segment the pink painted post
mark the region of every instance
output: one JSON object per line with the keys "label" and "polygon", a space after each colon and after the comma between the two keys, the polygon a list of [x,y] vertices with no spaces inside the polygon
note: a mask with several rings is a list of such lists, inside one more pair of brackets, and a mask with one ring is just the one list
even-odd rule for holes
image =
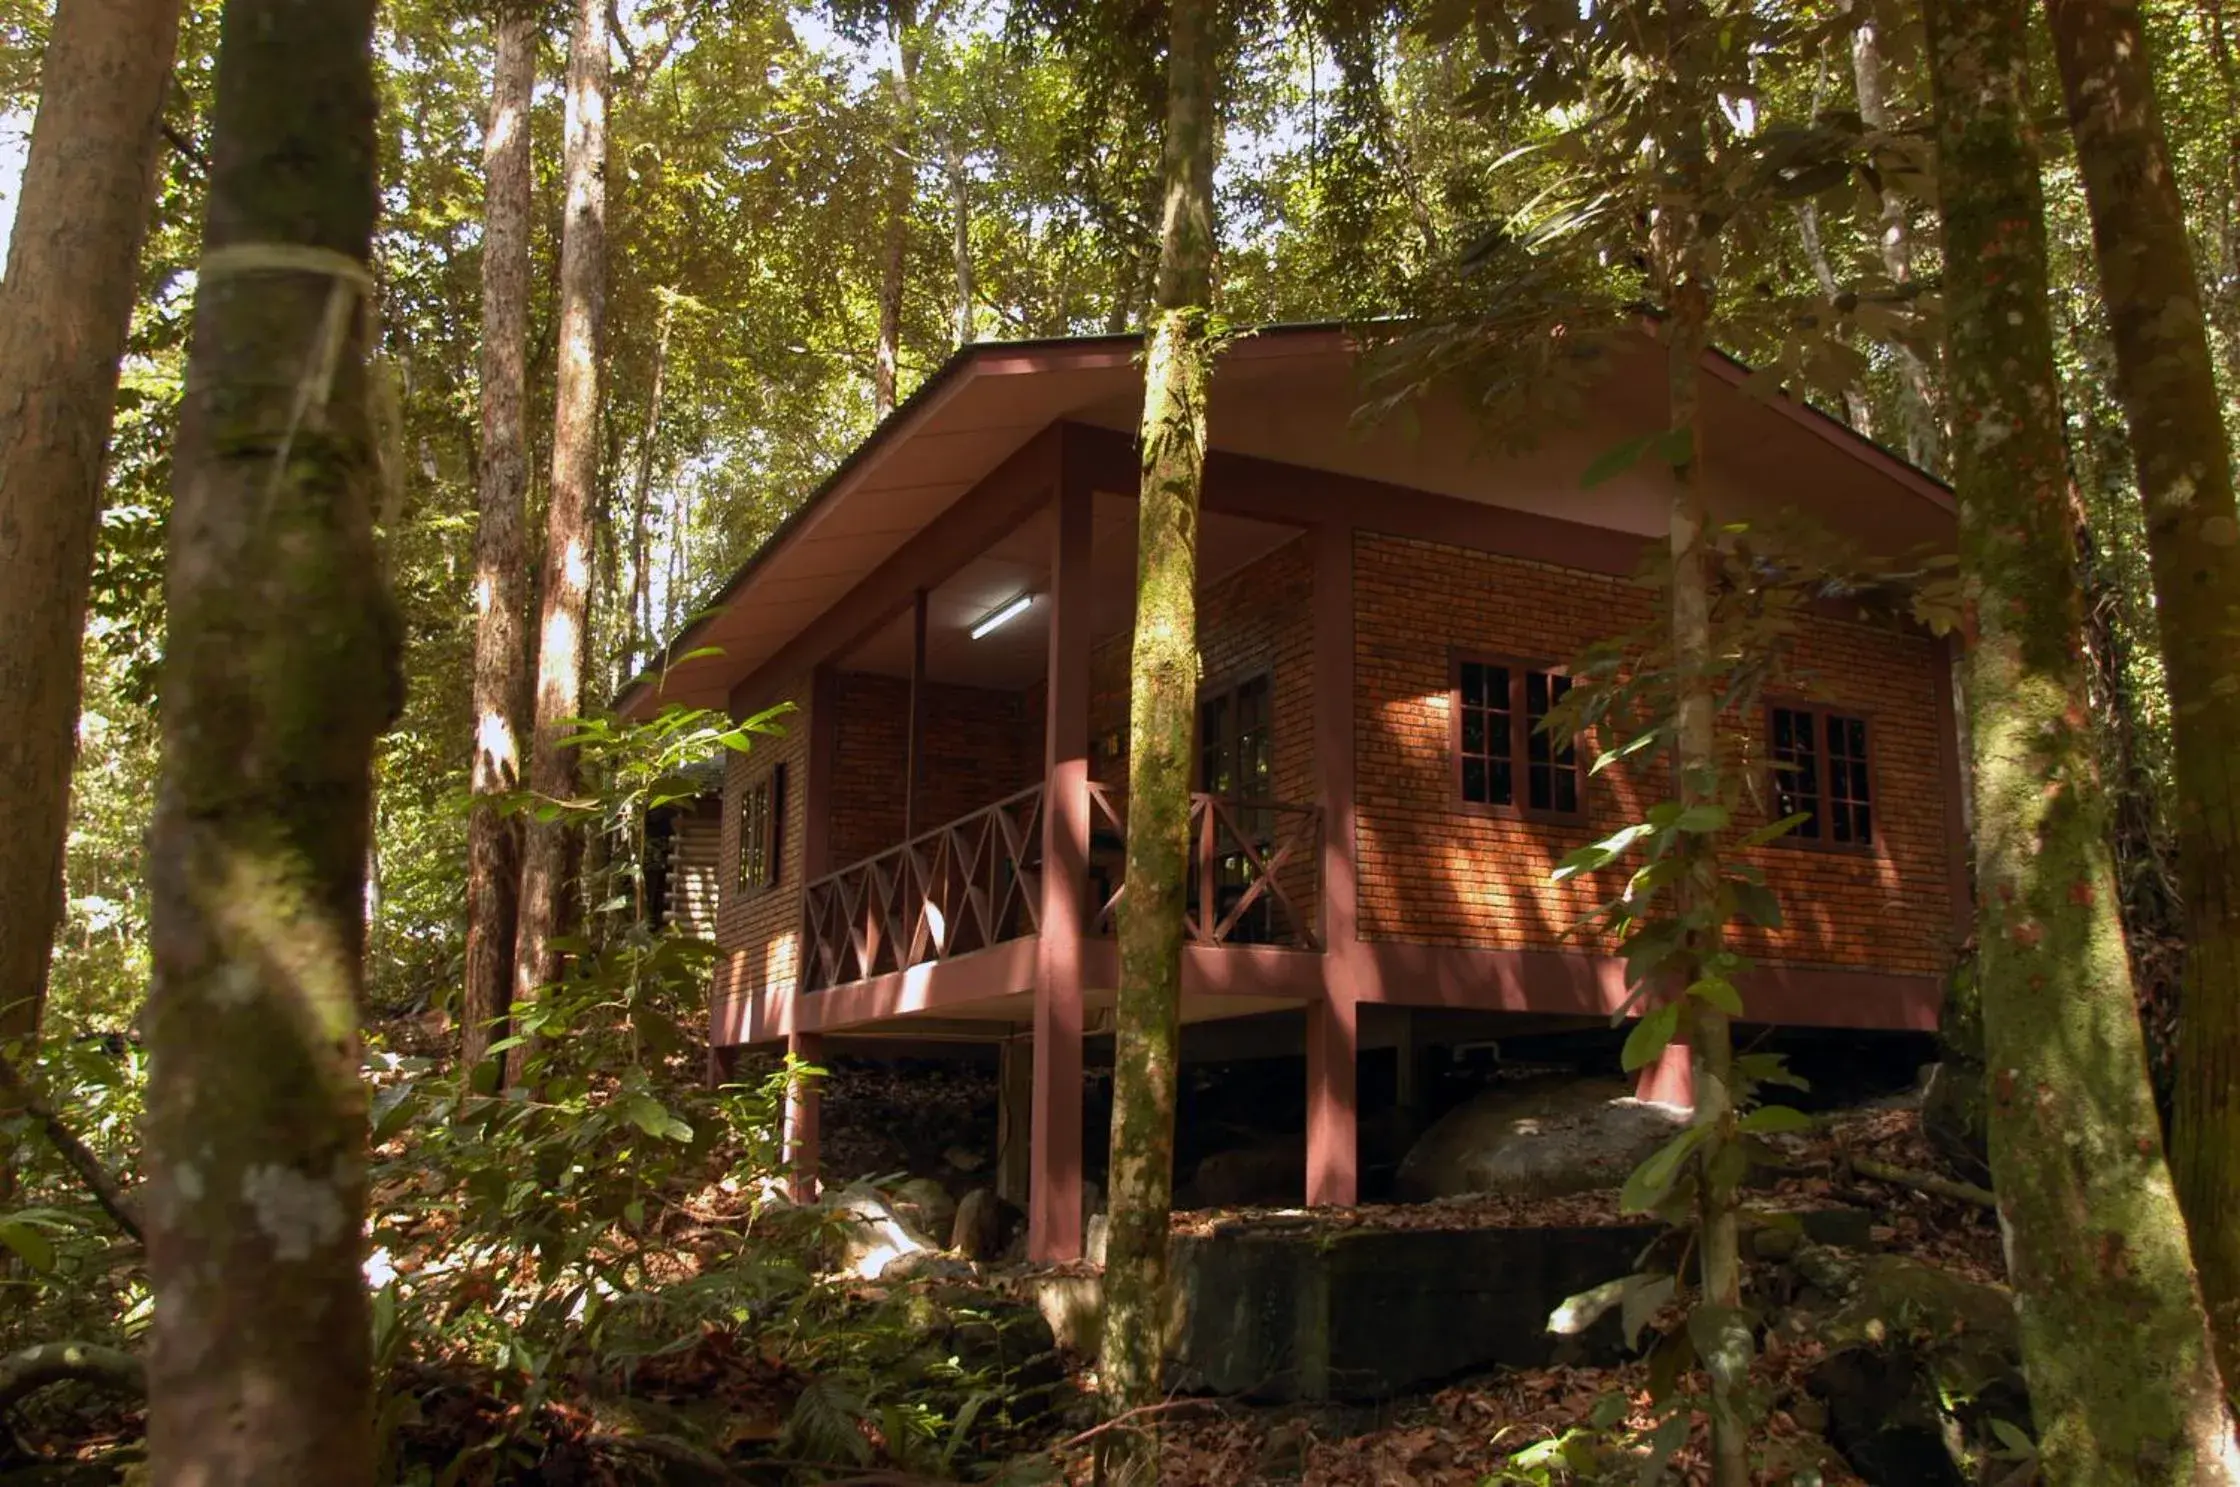
{"label": "pink painted post", "polygon": [[[818,1195],[818,1165],[820,1153],[821,1093],[814,1080],[795,1080],[789,1085],[785,1113],[782,1154],[791,1172],[790,1189],[794,1202],[813,1203]],[[788,1056],[805,1063],[817,1064],[823,1056],[822,1034],[795,1032],[788,1035]]]}
{"label": "pink painted post", "polygon": [[1054,502],[1056,516],[1049,618],[1042,902],[1034,1012],[1028,1252],[1034,1261],[1050,1263],[1077,1260],[1082,1252],[1082,1132],[1083,946],[1089,826],[1088,769],[1088,710],[1091,490],[1062,481]]}
{"label": "pink painted post", "polygon": [[1358,1197],[1358,1134],[1356,1084],[1359,1001],[1373,995],[1377,972],[1358,934],[1358,891],[1354,852],[1354,670],[1353,533],[1349,522],[1335,521],[1314,529],[1310,536],[1313,556],[1313,651],[1317,796],[1323,819],[1321,934],[1324,942],[1324,997],[1306,1008],[1307,1140],[1306,1202],[1314,1205],[1355,1203]]}
{"label": "pink painted post", "polygon": [[1636,1098],[1670,1104],[1689,1109],[1694,1107],[1694,1080],[1691,1049],[1685,1041],[1676,1039],[1667,1045],[1658,1059],[1637,1072]]}

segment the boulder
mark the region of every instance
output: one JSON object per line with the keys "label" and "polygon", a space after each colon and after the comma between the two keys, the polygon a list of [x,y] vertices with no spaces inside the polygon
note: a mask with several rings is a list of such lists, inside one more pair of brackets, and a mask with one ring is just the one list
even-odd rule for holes
{"label": "boulder", "polygon": [[1001,1252],[1004,1238],[1004,1219],[1001,1200],[993,1189],[982,1187],[970,1191],[957,1206],[950,1232],[950,1249],[964,1259],[978,1263],[987,1263],[996,1259]]}
{"label": "boulder", "polygon": [[1303,1133],[1269,1135],[1248,1144],[1212,1153],[1199,1162],[1181,1197],[1188,1199],[1178,1206],[1221,1208],[1298,1205],[1302,1202],[1305,1188],[1306,1144]]}
{"label": "boulder", "polygon": [[953,1230],[957,1206],[956,1201],[941,1183],[931,1178],[919,1177],[910,1179],[896,1186],[893,1191],[893,1202],[897,1212],[916,1232],[931,1236],[947,1235]]}
{"label": "boulder", "polygon": [[1404,1202],[1483,1194],[1527,1199],[1619,1187],[1636,1166],[1687,1124],[1688,1112],[1679,1107],[1636,1099],[1622,1081],[1586,1077],[1525,1080],[1489,1089],[1437,1120],[1402,1159],[1394,1187]]}
{"label": "boulder", "polygon": [[1806,1379],[1807,1390],[1826,1407],[1828,1440],[1871,1487],[1963,1487],[1971,1481],[1967,1445],[1971,1438],[1979,1449],[1997,1444],[1992,1419],[2028,1430],[2031,1411],[2020,1367],[2018,1327],[2010,1293],[1901,1256],[1849,1254],[1806,1243],[1789,1259],[1789,1268],[1804,1288],[1798,1304],[1801,1323],[1829,1352]]}
{"label": "boulder", "polygon": [[891,1202],[873,1190],[857,1188],[839,1190],[827,1202],[837,1218],[835,1271],[860,1280],[878,1280],[893,1263],[906,1256],[931,1252],[940,1248],[905,1222]]}

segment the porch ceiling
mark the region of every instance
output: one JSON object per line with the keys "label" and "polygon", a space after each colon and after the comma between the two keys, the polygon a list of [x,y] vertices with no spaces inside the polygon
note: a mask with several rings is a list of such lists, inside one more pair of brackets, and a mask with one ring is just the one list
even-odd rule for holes
{"label": "porch ceiling", "polygon": [[[928,593],[926,677],[932,682],[1019,690],[1042,679],[1047,668],[1053,517],[1043,509]],[[1094,496],[1091,544],[1091,620],[1097,640],[1126,631],[1132,622],[1137,537],[1136,502],[1132,497],[1100,492]],[[1300,528],[1219,512],[1207,512],[1200,527],[1200,587],[1211,587],[1299,535]],[[911,670],[912,616],[905,611],[838,662],[844,669],[907,676]],[[1028,611],[977,641],[969,633],[981,620],[1023,594],[1037,601]]]}

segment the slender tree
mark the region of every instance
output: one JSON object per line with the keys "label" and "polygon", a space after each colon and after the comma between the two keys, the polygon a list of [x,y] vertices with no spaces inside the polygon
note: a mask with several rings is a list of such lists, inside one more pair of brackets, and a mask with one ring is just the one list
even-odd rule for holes
{"label": "slender tree", "polygon": [[0,636],[0,781],[0,988],[0,1043],[38,1036],[53,934],[62,912],[63,861],[80,687],[81,646],[102,497],[104,460],[161,138],[161,111],[178,34],[179,0],[61,0],[45,51],[41,91],[0,296]]}
{"label": "slender tree", "polygon": [[[1933,369],[1911,346],[1896,343],[1891,349],[1899,372],[1900,423],[1908,459],[1920,467],[1935,470],[1943,459],[1942,438],[1938,422]],[[1857,23],[1851,41],[1854,84],[1861,122],[1869,129],[1888,134],[1898,127],[1888,98],[1888,66],[1883,25],[1869,0],[1852,0]],[[1886,274],[1894,286],[1912,281],[1912,231],[1905,194],[1887,190],[1880,193],[1878,244]]]}
{"label": "slender tree", "polygon": [[[2163,1158],[2120,925],[2092,732],[2051,329],[2039,165],[2028,130],[2025,0],[1929,0],[1926,7],[1937,120],[1956,483],[1960,498],[1967,709],[1974,757],[1980,995],[1990,1079],[1990,1151],[2045,1477],[2054,1483],[2231,1483],[2240,1472],[2174,1190]],[[2124,1345],[2107,1346],[2113,1318]]]}
{"label": "slender tree", "polygon": [[485,195],[482,268],[481,427],[475,591],[473,808],[469,823],[468,918],[462,1027],[462,1070],[470,1074],[479,1064],[510,1004],[521,863],[520,826],[496,807],[495,798],[521,785],[518,713],[526,682],[524,508],[527,481],[525,416],[532,165],[529,115],[541,28],[535,10],[517,0],[502,0],[493,18],[495,60],[485,148]]}
{"label": "slender tree", "polygon": [[[1195,602],[1199,508],[1207,438],[1206,403],[1214,246],[1213,177],[1217,134],[1211,0],[1173,0],[1169,12],[1163,218],[1159,270],[1147,343],[1139,505],[1138,566],[1131,674],[1129,790],[1117,1016],[1104,1324],[1100,1362],[1107,1409],[1115,1418],[1157,1402],[1162,1367],[1177,1088],[1181,954],[1185,925],[1192,746],[1198,667]],[[1099,1470],[1111,1482],[1149,1484],[1157,1479],[1156,1435],[1138,1425],[1108,1432]]]}
{"label": "slender tree", "polygon": [[169,531],[161,780],[150,844],[155,975],[145,1020],[150,1056],[143,1218],[155,1313],[148,1370],[151,1479],[162,1487],[372,1484],[370,1327],[363,1276],[367,1118],[358,1051],[373,742],[399,707],[397,625],[373,538],[378,456],[366,395],[377,162],[372,0],[228,0],[220,34],[207,210]]}
{"label": "slender tree", "polygon": [[971,234],[971,182],[963,140],[955,125],[944,134],[944,165],[951,198],[955,290],[954,327],[955,343],[961,347],[977,340],[975,294]]}
{"label": "slender tree", "polygon": [[893,0],[888,22],[895,53],[892,82],[895,122],[882,247],[874,378],[874,415],[882,421],[893,409],[898,397],[899,350],[910,217],[916,176],[917,114],[916,80],[921,51],[916,0]]}
{"label": "slender tree", "polygon": [[2047,9],[2087,196],[2115,356],[2115,384],[2126,414],[2142,500],[2171,711],[2174,822],[2188,954],[2180,1020],[2172,1162],[2225,1379],[2240,1379],[2240,1140],[2240,509],[2236,509],[2232,462],[2179,191],[2157,104],[2140,7],[2132,0],[2050,0]]}
{"label": "slender tree", "polygon": [[[530,788],[547,799],[571,796],[578,780],[574,750],[562,746],[572,719],[579,716],[587,657],[594,511],[598,491],[600,448],[599,389],[604,323],[606,258],[605,191],[609,73],[607,0],[576,0],[571,34],[565,117],[565,205],[561,258],[556,407],[538,643]],[[526,834],[515,968],[514,1002],[521,1006],[558,977],[561,959],[552,944],[563,926],[570,854],[569,834],[562,821],[532,818]],[[508,1066],[517,1077],[524,1050],[517,1044]]]}

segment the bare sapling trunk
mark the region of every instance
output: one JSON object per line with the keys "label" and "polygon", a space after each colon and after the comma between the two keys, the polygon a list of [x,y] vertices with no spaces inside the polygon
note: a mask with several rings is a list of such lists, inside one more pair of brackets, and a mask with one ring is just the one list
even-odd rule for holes
{"label": "bare sapling trunk", "polygon": [[[1937,470],[1943,457],[1943,438],[1939,424],[1932,368],[1908,345],[1892,347],[1899,371],[1900,419],[1907,459],[1923,469]],[[1861,120],[1871,130],[1889,132],[1894,126],[1887,92],[1887,62],[1884,55],[1881,25],[1870,4],[1855,0],[1864,6],[1852,38],[1853,76]],[[1906,285],[1912,280],[1912,246],[1907,204],[1900,192],[1882,192],[1878,242],[1886,273],[1894,285]]]}
{"label": "bare sapling trunk", "polygon": [[161,142],[161,112],[178,34],[179,0],[62,0],[55,13],[42,68],[42,85],[0,293],[0,637],[0,831],[0,1044],[38,1037],[52,940],[63,910],[63,862],[80,695],[82,637],[103,493],[104,462]]}
{"label": "bare sapling trunk", "polygon": [[654,639],[654,627],[650,611],[651,597],[649,535],[656,453],[664,402],[670,344],[674,325],[674,301],[664,295],[645,420],[641,430],[632,512],[631,547],[631,586],[623,622],[626,639],[620,682],[626,683],[634,673],[640,655]]}
{"label": "bare sapling trunk", "polygon": [[[537,656],[530,789],[543,798],[572,797],[579,779],[575,751],[561,744],[582,709],[593,561],[592,542],[600,458],[599,402],[606,273],[605,190],[609,56],[606,0],[576,0],[571,33],[565,114],[565,201],[560,272],[555,422]],[[560,957],[553,944],[565,925],[571,862],[569,831],[561,822],[532,819],[526,830],[514,989],[516,1007],[531,1001],[560,975]],[[508,1056],[508,1077],[518,1079],[528,1050],[517,1044]]]}
{"label": "bare sapling trunk", "polygon": [[1188,878],[1188,836],[1198,664],[1195,603],[1199,509],[1205,458],[1213,247],[1213,174],[1217,129],[1209,0],[1174,0],[1170,16],[1161,260],[1146,359],[1139,504],[1138,569],[1131,675],[1129,785],[1124,898],[1120,912],[1115,1074],[1110,1147],[1109,1228],[1100,1368],[1108,1418],[1126,1422],[1101,1438],[1099,1477],[1129,1487],[1148,1487],[1157,1480],[1157,1432],[1138,1412],[1159,1402],[1167,1316],[1167,1268],[1177,1092],[1180,976]]}
{"label": "bare sapling trunk", "polygon": [[145,1019],[150,1054],[143,1219],[154,1312],[148,1371],[150,1476],[159,1487],[371,1486],[373,1476],[371,1329],[363,1275],[367,1129],[358,1035],[374,744],[400,704],[398,634],[372,530],[380,461],[367,400],[377,159],[372,0],[228,0],[220,33],[206,220],[176,465],[167,568],[168,647],[162,679],[163,764],[150,846],[154,979]]}
{"label": "bare sapling trunk", "polygon": [[2122,934],[2094,741],[2051,328],[2039,164],[2027,124],[2026,6],[2022,0],[1932,0],[1926,5],[1942,184],[1947,340],[1964,584],[1965,698],[1974,763],[1980,998],[1988,1068],[1990,1156],[2045,1480],[2054,1484],[2231,1484],[2240,1471],[2175,1192],[2164,1160]]}
{"label": "bare sapling trunk", "polygon": [[971,184],[963,142],[953,127],[944,138],[944,162],[950,188],[953,219],[953,253],[955,284],[955,339],[958,346],[969,345],[977,339],[975,291],[971,236]]}
{"label": "bare sapling trunk", "polygon": [[899,347],[905,287],[909,220],[915,188],[916,111],[915,78],[920,53],[914,4],[899,4],[894,21],[895,65],[892,79],[896,119],[881,260],[881,281],[878,305],[878,337],[874,368],[874,419],[883,420],[897,404],[899,375]]}
{"label": "bare sapling trunk", "polygon": [[495,54],[490,115],[485,142],[485,200],[482,271],[481,430],[474,596],[476,615],[472,691],[475,731],[470,777],[473,804],[469,822],[468,917],[461,1037],[461,1072],[470,1078],[499,1032],[511,1000],[521,859],[519,818],[502,815],[494,802],[522,785],[517,711],[526,674],[524,512],[527,481],[526,370],[532,176],[530,113],[540,29],[535,10],[514,0],[502,0],[493,22]]}
{"label": "bare sapling trunk", "polygon": [[2126,411],[2142,500],[2170,703],[2178,886],[2185,914],[2187,960],[2180,1018],[2172,1165],[2225,1381],[2240,1380],[2240,509],[2181,198],[2157,104],[2140,9],[2134,1],[2049,0],[2048,12],[2087,196],[2115,353],[2117,390]]}

